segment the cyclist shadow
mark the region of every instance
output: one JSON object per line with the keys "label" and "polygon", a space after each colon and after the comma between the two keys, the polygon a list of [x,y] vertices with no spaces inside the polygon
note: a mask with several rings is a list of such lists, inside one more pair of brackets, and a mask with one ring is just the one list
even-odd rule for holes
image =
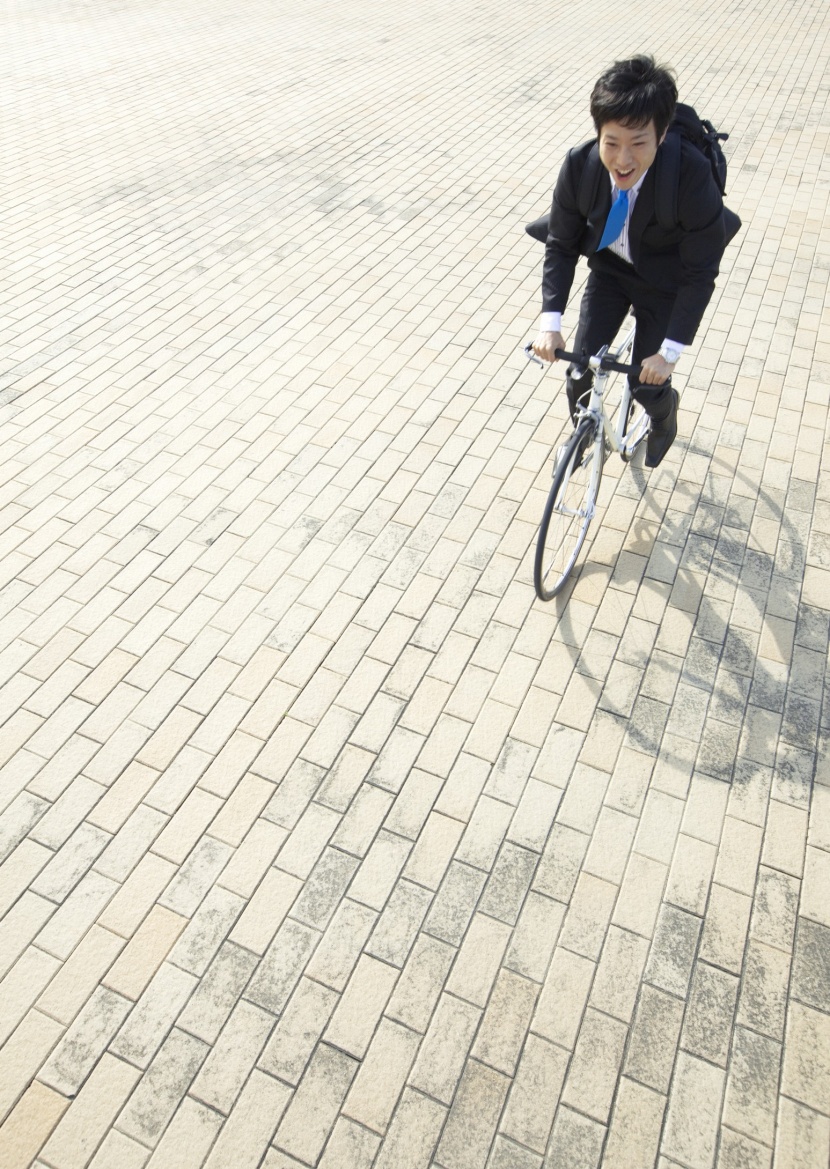
{"label": "cyclist shadow", "polygon": [[[608,606],[611,594],[619,614],[609,608],[604,625],[609,630],[621,621],[616,659],[623,666],[604,677],[597,707],[622,726],[628,747],[656,759],[655,774],[691,777],[694,773],[756,789],[759,783],[783,785],[788,801],[803,805],[815,773],[819,737],[823,729],[821,701],[830,612],[800,599],[812,538],[822,560],[825,542],[812,529],[816,485],[791,477],[785,490],[766,487],[740,467],[691,441],[662,474],[645,471],[637,455],[603,506],[632,514],[625,531],[615,529],[618,550],[597,561],[591,555],[609,529],[602,524],[578,571],[558,601],[559,637],[572,645],[576,670],[586,663],[585,613],[580,601]],[[678,479],[688,457],[705,459],[707,469],[700,485]]]}

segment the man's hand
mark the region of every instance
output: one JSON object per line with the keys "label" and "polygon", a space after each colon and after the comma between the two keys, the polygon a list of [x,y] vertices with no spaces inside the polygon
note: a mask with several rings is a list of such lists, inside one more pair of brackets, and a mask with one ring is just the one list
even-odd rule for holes
{"label": "man's hand", "polygon": [[556,362],[558,359],[555,354],[555,349],[564,349],[565,343],[563,336],[560,332],[540,332],[532,346],[533,352],[544,361],[551,362]]}
{"label": "man's hand", "polygon": [[675,366],[665,361],[659,353],[644,359],[639,377],[640,384],[655,385],[663,385],[673,373]]}

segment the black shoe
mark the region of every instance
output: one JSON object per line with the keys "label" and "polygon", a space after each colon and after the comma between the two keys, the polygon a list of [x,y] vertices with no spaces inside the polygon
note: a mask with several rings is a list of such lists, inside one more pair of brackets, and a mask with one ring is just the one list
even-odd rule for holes
{"label": "black shoe", "polygon": [[679,400],[677,391],[671,388],[671,407],[669,413],[659,421],[652,419],[650,430],[648,434],[645,461],[645,467],[653,469],[660,464],[672,445],[677,435],[677,419]]}

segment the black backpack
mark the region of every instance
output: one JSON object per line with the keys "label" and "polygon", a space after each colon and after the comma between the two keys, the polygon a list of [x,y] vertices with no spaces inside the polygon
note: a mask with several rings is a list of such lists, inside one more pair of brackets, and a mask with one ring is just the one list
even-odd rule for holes
{"label": "black backpack", "polygon": [[[685,139],[707,158],[716,184],[722,196],[726,194],[727,162],[719,142],[729,139],[727,133],[717,131],[710,121],[699,117],[693,107],[678,102],[675,117],[667,133],[660,155],[660,168],[657,175],[655,194],[655,212],[658,222],[663,228],[672,229],[678,225],[677,204],[681,158],[681,139]],[[730,216],[737,218],[730,210],[726,216],[727,235],[730,227]]]}
{"label": "black backpack", "polygon": [[726,194],[727,162],[719,142],[728,140],[730,134],[717,131],[710,121],[699,117],[693,107],[682,103],[678,103],[673,121],[670,127],[670,132],[675,133],[691,142],[709,161],[715,181],[722,195]]}
{"label": "black backpack", "polygon": [[[719,143],[729,138],[727,133],[717,131],[710,121],[700,118],[692,106],[678,102],[675,115],[659,153],[655,190],[655,212],[658,223],[666,230],[674,230],[679,222],[677,207],[681,158],[681,139],[685,138],[706,157],[710,164],[714,180],[721,194],[725,194],[727,162]],[[600,160],[596,145],[589,153],[580,180],[577,197],[580,212],[586,220],[595,203],[600,183],[607,173]],[[525,230],[534,238],[545,243],[547,237],[549,214],[526,226]],[[724,206],[724,224],[727,244],[741,227],[740,218]]]}

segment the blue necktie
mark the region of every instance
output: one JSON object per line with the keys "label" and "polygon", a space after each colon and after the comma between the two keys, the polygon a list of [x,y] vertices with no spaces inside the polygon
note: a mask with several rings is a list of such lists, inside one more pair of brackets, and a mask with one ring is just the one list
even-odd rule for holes
{"label": "blue necktie", "polygon": [[615,241],[622,232],[627,218],[629,198],[629,190],[621,190],[611,207],[606,222],[602,237],[598,246],[598,250],[604,248]]}

